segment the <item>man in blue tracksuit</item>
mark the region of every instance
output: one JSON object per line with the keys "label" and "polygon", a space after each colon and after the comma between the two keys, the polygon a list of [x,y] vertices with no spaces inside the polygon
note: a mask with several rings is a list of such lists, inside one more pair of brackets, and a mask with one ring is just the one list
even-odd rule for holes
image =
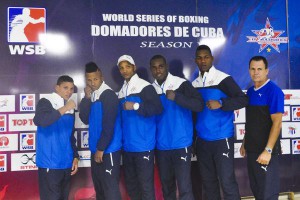
{"label": "man in blue tracksuit", "polygon": [[118,95],[120,103],[122,107],[121,114],[122,118],[123,146],[124,151],[123,158],[125,181],[126,187],[131,200],[155,200],[154,183],[154,155],[156,126],[155,119],[155,115],[161,113],[162,107],[159,97],[150,83],[140,78],[136,73],[136,68],[135,63],[132,57],[128,55],[124,55],[119,58],[117,63],[119,70],[125,81]]}
{"label": "man in blue tracksuit", "polygon": [[250,87],[247,92],[249,99],[249,104],[246,108],[246,113],[245,136],[240,151],[241,155],[245,156],[247,152],[247,166],[251,189],[254,195],[256,200],[278,200],[280,188],[279,169],[279,164],[278,155],[281,151],[279,138],[284,110],[284,94],[278,86],[268,78],[269,69],[268,68],[268,63],[265,57],[261,56],[253,56],[249,62],[249,73],[254,84],[254,86]]}
{"label": "man in blue tracksuit", "polygon": [[193,128],[192,111],[199,112],[203,109],[203,99],[196,89],[187,80],[173,75],[168,72],[168,67],[165,58],[161,55],[154,55],[150,61],[150,69],[155,80],[153,85],[160,97],[164,109],[162,113],[157,116],[156,149],[156,159],[158,163],[160,178],[162,185],[164,200],[173,200],[177,199],[176,195],[177,187],[178,187],[180,200],[194,200],[191,181],[191,147],[193,140]]}
{"label": "man in blue tracksuit", "polygon": [[85,124],[89,124],[89,146],[91,153],[91,171],[97,200],[120,200],[121,198],[119,187],[121,147],[122,133],[120,123],[120,117],[118,114],[119,109],[118,108],[119,105],[117,96],[115,93],[103,80],[102,72],[94,62],[86,63],[85,74],[86,80],[85,95],[80,104],[80,118]]}
{"label": "man in blue tracksuit", "polygon": [[248,104],[248,99],[237,84],[235,82],[232,77],[218,70],[212,65],[213,59],[210,48],[204,44],[197,47],[195,61],[200,71],[198,77],[192,83],[195,88],[200,92],[206,105],[202,112],[198,112],[195,126],[197,133],[197,156],[198,164],[204,188],[205,198],[211,200],[217,200],[221,199],[220,190],[220,184],[222,188],[223,194],[225,200],[235,200],[240,199],[239,189],[235,178],[234,167],[234,137],[233,111],[244,107]]}
{"label": "man in blue tracksuit", "polygon": [[75,120],[74,113],[74,108],[77,106],[73,100],[69,100],[74,91],[74,80],[70,77],[65,75],[58,78],[55,88],[55,92],[48,96],[39,100],[36,108],[36,112],[33,121],[38,126],[37,131],[36,162],[37,167],[38,165],[39,188],[41,200],[45,200],[62,199],[67,200],[69,193],[71,175],[74,175],[78,169],[78,160],[79,156],[76,150],[74,132],[74,124]]}

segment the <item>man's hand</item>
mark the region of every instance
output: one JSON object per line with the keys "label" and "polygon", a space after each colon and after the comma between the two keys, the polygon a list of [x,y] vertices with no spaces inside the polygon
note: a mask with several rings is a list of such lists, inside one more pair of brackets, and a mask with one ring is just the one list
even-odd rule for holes
{"label": "man's hand", "polygon": [[211,110],[217,109],[221,108],[221,105],[219,101],[217,100],[208,100],[206,103],[207,108]]}
{"label": "man's hand", "polygon": [[71,99],[64,105],[64,106],[57,110],[59,111],[61,115],[65,114],[66,112],[75,108],[76,106],[75,102]]}
{"label": "man's hand", "polygon": [[243,157],[247,156],[246,155],[246,151],[244,145],[244,143],[243,143],[240,148],[240,155]]}
{"label": "man's hand", "polygon": [[94,156],[94,158],[95,162],[100,163],[104,162],[103,161],[103,153],[105,152],[97,150]]}
{"label": "man's hand", "polygon": [[73,175],[77,173],[78,169],[78,162],[79,162],[78,158],[74,158],[73,160],[72,167],[71,175]]}
{"label": "man's hand", "polygon": [[87,86],[84,88],[85,96],[85,98],[90,99],[91,97],[92,91],[91,87]]}
{"label": "man's hand", "polygon": [[261,164],[264,165],[268,165],[271,159],[271,155],[272,154],[268,153],[265,149],[259,156],[257,160],[256,161]]}
{"label": "man's hand", "polygon": [[74,109],[76,106],[75,102],[73,102],[75,101],[71,99],[66,103],[65,107],[66,105],[67,111]]}
{"label": "man's hand", "polygon": [[126,110],[133,110],[134,109],[133,106],[135,102],[130,102],[128,101],[123,104],[123,109]]}
{"label": "man's hand", "polygon": [[176,93],[172,90],[167,90],[166,93],[166,97],[170,100],[174,101],[175,99]]}

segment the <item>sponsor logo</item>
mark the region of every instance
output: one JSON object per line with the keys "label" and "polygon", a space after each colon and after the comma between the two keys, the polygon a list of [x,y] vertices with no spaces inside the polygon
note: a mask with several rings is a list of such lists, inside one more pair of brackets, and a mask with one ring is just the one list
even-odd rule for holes
{"label": "sponsor logo", "polygon": [[1,135],[0,133],[0,151],[13,151],[18,150],[18,145],[16,145],[18,141],[18,135],[16,134],[3,134]]}
{"label": "sponsor logo", "polygon": [[0,172],[6,172],[7,170],[7,159],[6,154],[0,154]]}
{"label": "sponsor logo", "polygon": [[298,106],[296,107],[292,107],[292,121],[300,121],[300,107]]}
{"label": "sponsor logo", "polygon": [[[40,55],[45,54],[45,48],[41,45],[26,45],[32,43],[38,43],[40,34],[46,33],[46,12],[45,8],[16,7],[8,7],[7,12],[8,19],[7,28],[7,39],[9,43],[14,43],[14,45],[9,45],[9,50],[12,55],[24,55],[22,54],[31,55],[35,54]],[[15,43],[17,43],[24,43],[21,45]]]}
{"label": "sponsor logo", "polygon": [[40,8],[18,7],[9,7],[8,10],[8,42],[31,43],[35,43],[39,42],[39,34],[41,33],[45,33],[46,31],[45,19],[46,17],[46,12],[44,8]]}
{"label": "sponsor logo", "polygon": [[0,115],[0,132],[6,132],[6,124],[7,120],[6,119],[6,115]]}
{"label": "sponsor logo", "polygon": [[15,112],[15,96],[13,95],[0,95],[0,112]]}
{"label": "sponsor logo", "polygon": [[293,154],[300,154],[300,140],[298,139],[294,140],[292,140],[292,144]]}
{"label": "sponsor logo", "polygon": [[284,112],[282,117],[282,121],[290,121],[291,118],[290,113],[290,106],[284,106]]}
{"label": "sponsor logo", "polygon": [[288,129],[288,133],[291,135],[295,135],[296,133],[296,128],[293,126],[289,126]]}
{"label": "sponsor logo", "polygon": [[35,111],[35,94],[21,94],[20,97],[20,111]]}
{"label": "sponsor logo", "polygon": [[299,138],[300,136],[300,122],[282,122],[282,138]]}
{"label": "sponsor logo", "polygon": [[14,153],[16,154],[11,154],[11,171],[23,171],[32,170],[36,170],[38,169],[36,165],[36,154],[34,153]]}
{"label": "sponsor logo", "polygon": [[34,114],[10,114],[9,117],[9,131],[34,131],[38,128],[34,125],[33,120]]}
{"label": "sponsor logo", "polygon": [[5,147],[7,147],[9,145],[9,141],[8,137],[4,136],[1,136],[0,139],[0,148]]}
{"label": "sponsor logo", "polygon": [[87,131],[82,131],[81,134],[81,148],[89,148],[88,137],[89,139],[89,132]]}
{"label": "sponsor logo", "polygon": [[239,140],[243,140],[245,133],[245,124],[237,124],[235,128],[236,128],[236,139]]}
{"label": "sponsor logo", "polygon": [[242,158],[241,153],[240,155],[240,150],[242,143],[234,143],[234,158]]}
{"label": "sponsor logo", "polygon": [[243,109],[235,110],[234,113],[234,123],[245,123],[245,108],[241,108]]}
{"label": "sponsor logo", "polygon": [[20,149],[21,151],[26,150],[35,150],[35,133],[21,133],[20,136]]}
{"label": "sponsor logo", "polygon": [[90,167],[91,165],[90,158],[91,160],[91,152],[89,151],[78,151],[79,157],[80,158],[79,167]]}
{"label": "sponsor logo", "polygon": [[[259,52],[260,52],[267,48],[266,47],[270,46],[271,47],[275,50],[280,53],[279,46],[282,43],[288,43],[288,37],[279,37],[286,31],[282,30],[274,30],[274,28],[271,24],[268,18],[266,20],[265,27],[262,28],[258,30],[250,30],[257,36],[247,36],[248,40],[247,42],[252,43],[258,43],[260,46]],[[269,48],[266,50],[269,52],[272,50]]]}

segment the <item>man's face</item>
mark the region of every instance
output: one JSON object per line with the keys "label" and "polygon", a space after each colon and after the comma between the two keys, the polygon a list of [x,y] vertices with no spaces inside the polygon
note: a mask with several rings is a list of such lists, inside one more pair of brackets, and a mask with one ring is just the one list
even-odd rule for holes
{"label": "man's face", "polygon": [[207,72],[208,72],[211,67],[212,67],[212,63],[214,59],[212,55],[208,52],[210,51],[204,50],[200,50],[196,52],[196,55],[195,62],[197,65],[199,69],[202,73]]}
{"label": "man's face", "polygon": [[103,81],[103,79],[102,75],[100,71],[96,71],[96,72],[87,73],[85,74],[86,78],[86,82],[87,86],[91,88],[92,90],[93,91],[98,90],[101,85]]}
{"label": "man's face", "polygon": [[151,61],[150,65],[150,69],[154,78],[155,79],[156,79],[159,84],[163,83],[166,79],[168,74],[168,67],[167,65],[162,58],[158,58]]}
{"label": "man's face", "polygon": [[252,60],[250,63],[249,69],[249,73],[253,82],[256,83],[261,84],[265,83],[266,80],[267,82],[268,69],[266,69],[266,67],[263,61],[262,60],[258,61]]}
{"label": "man's face", "polygon": [[131,64],[127,61],[123,61],[121,62],[120,62],[118,67],[121,74],[124,79],[128,82],[135,73],[136,71],[136,66]]}
{"label": "man's face", "polygon": [[57,94],[63,98],[64,100],[68,100],[72,95],[74,92],[74,83],[70,82],[63,82],[59,85],[56,85],[55,89]]}

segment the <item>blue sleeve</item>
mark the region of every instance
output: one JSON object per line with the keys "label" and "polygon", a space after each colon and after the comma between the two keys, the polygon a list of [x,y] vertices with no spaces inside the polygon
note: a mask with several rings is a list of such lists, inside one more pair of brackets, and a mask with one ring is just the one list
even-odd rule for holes
{"label": "blue sleeve", "polygon": [[268,102],[270,114],[280,113],[284,113],[284,94],[280,88],[276,87],[272,93],[271,92],[270,98]]}
{"label": "blue sleeve", "polygon": [[86,98],[83,98],[80,103],[79,107],[80,113],[79,112],[79,117],[84,124],[88,125],[89,123],[89,117],[91,102],[91,100]]}
{"label": "blue sleeve", "polygon": [[151,116],[156,115],[161,113],[163,109],[160,99],[153,86],[152,85],[148,85],[140,93],[142,101],[138,110],[136,111],[141,115],[147,117],[147,116]]}
{"label": "blue sleeve", "polygon": [[225,111],[231,111],[235,110],[240,109],[248,105],[248,97],[240,88],[231,76],[229,76],[223,80],[220,84],[220,88],[228,97],[226,98],[222,98],[222,107],[221,109]]}
{"label": "blue sleeve", "polygon": [[49,100],[48,100],[44,98],[40,99],[37,105],[35,115],[33,119],[34,124],[37,126],[45,127],[50,125],[57,121],[61,116],[60,112],[58,110],[54,109],[52,105]]}
{"label": "blue sleeve", "polygon": [[118,111],[118,105],[119,107],[118,99],[117,95],[111,90],[105,90],[101,95],[99,100],[102,102],[103,113],[102,124],[102,128],[101,137],[97,144],[97,149],[103,151],[107,148],[113,138],[114,132],[115,123]]}
{"label": "blue sleeve", "polygon": [[175,102],[179,105],[190,110],[195,112],[199,112],[203,110],[204,104],[204,102],[200,93],[192,86],[190,82],[186,81],[184,82],[183,82],[177,90],[175,90],[176,95],[175,96]]}

